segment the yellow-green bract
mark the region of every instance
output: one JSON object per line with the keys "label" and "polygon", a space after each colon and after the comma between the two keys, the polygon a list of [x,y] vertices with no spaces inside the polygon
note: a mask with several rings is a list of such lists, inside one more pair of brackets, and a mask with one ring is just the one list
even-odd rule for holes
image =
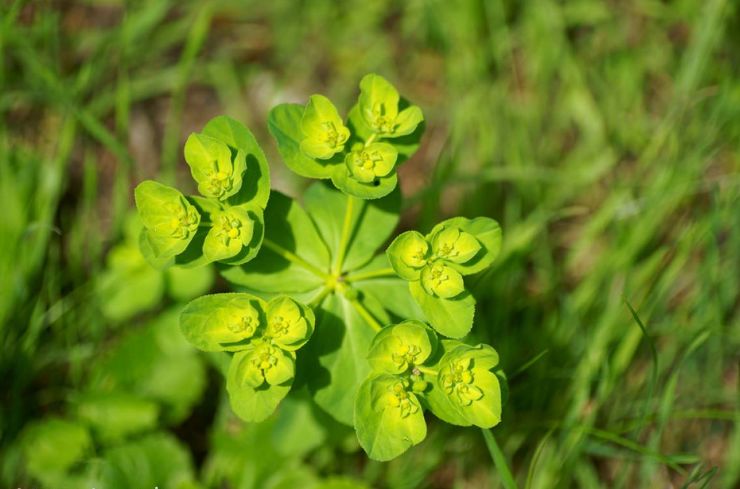
{"label": "yellow-green bract", "polygon": [[364,77],[360,84],[361,91],[358,101],[349,113],[346,123],[330,100],[322,95],[312,95],[305,106],[294,104],[282,104],[271,110],[268,127],[278,143],[278,148],[287,166],[299,175],[311,178],[330,179],[335,186],[347,195],[363,199],[378,199],[392,192],[397,186],[396,166],[411,156],[416,150],[423,130],[423,116],[419,107],[406,104],[392,85],[379,75],[372,74]]}
{"label": "yellow-green bract", "polygon": [[439,332],[449,337],[460,338],[469,332],[472,325],[475,301],[464,285],[463,276],[477,273],[490,266],[500,251],[501,243],[501,229],[494,219],[483,217],[471,219],[456,217],[439,223],[425,236],[415,231],[408,231],[396,237],[386,251],[391,266],[398,276],[409,281],[409,290],[424,312],[432,326]]}
{"label": "yellow-green bract", "polygon": [[183,311],[180,318],[181,330],[188,341],[201,350],[235,352],[227,376],[227,386],[233,411],[246,421],[261,421],[271,414],[289,391],[295,375],[296,351],[306,343],[313,332],[316,317],[310,308],[285,296],[278,296],[268,302],[246,293],[227,293],[203,296],[190,302]]}

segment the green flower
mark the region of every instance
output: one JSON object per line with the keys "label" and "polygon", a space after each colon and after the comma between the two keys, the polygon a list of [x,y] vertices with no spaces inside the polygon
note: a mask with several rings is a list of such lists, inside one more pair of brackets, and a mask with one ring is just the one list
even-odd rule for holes
{"label": "green flower", "polygon": [[421,322],[409,320],[396,325],[389,326],[380,331],[373,340],[369,350],[368,360],[374,370],[392,374],[401,374],[406,372],[414,366],[424,363],[432,354],[436,340],[429,329]]}
{"label": "green flower", "polygon": [[203,251],[207,259],[215,261],[231,258],[238,254],[243,248],[249,246],[254,234],[255,225],[247,210],[241,207],[231,207],[212,215],[213,222],[204,242]]}
{"label": "green flower", "polygon": [[401,380],[399,380],[394,383],[385,387],[386,391],[382,397],[382,404],[384,404],[384,409],[392,409],[396,415],[405,418],[410,415],[418,413],[421,409],[418,399],[414,393],[407,391],[408,383]]}
{"label": "green flower", "polygon": [[412,105],[399,112],[399,103],[400,97],[398,91],[384,78],[374,73],[364,76],[360,83],[361,92],[358,103],[361,116],[372,131],[382,137],[395,138],[413,133],[418,125],[423,121],[423,115],[420,108]]}
{"label": "green flower", "polygon": [[461,274],[448,266],[442,261],[437,261],[422,268],[421,275],[421,285],[428,294],[444,298],[451,298],[456,296],[464,291],[464,282]]}
{"label": "green flower", "polygon": [[386,143],[372,143],[366,146],[359,144],[354,145],[353,150],[345,156],[345,164],[351,176],[360,183],[370,183],[375,181],[379,177],[385,177],[393,170],[397,157],[397,152],[394,147]]}
{"label": "green flower", "polygon": [[387,254],[390,263],[396,273],[401,277],[407,280],[419,280],[420,276],[421,270],[427,263],[430,253],[430,247],[424,236],[415,231],[407,231],[396,237],[387,250]]}
{"label": "green flower", "polygon": [[344,146],[350,136],[350,132],[345,126],[336,109],[329,99],[321,95],[312,95],[304,111],[301,121],[301,129],[305,137],[300,143],[301,152],[311,158],[318,159],[329,159],[338,153],[344,150]]}
{"label": "green flower", "polygon": [[[490,346],[486,345],[471,346],[457,342],[448,341],[443,343],[448,351],[440,361],[440,365],[437,383],[447,401],[461,421],[481,427],[492,427],[501,420],[501,387],[497,376],[490,370],[498,364],[498,355]],[[438,400],[432,397],[430,403],[433,411],[439,407]]]}
{"label": "green flower", "polygon": [[262,386],[266,382],[270,385],[280,385],[292,379],[295,374],[295,361],[291,355],[279,348],[264,342],[252,345],[235,355],[232,361],[236,362],[237,376],[243,383],[255,388]]}
{"label": "green flower", "polygon": [[258,335],[263,319],[263,302],[255,297],[244,294],[219,294],[202,296],[190,302],[181,313],[180,322],[181,330],[186,339],[198,348],[205,351],[237,351],[247,347],[247,341]]}
{"label": "green flower", "polygon": [[200,216],[195,207],[191,205],[179,191],[171,187],[152,181],[144,181],[136,187],[135,194],[136,204],[144,226],[147,240],[156,258],[171,258],[183,252],[190,242],[197,231],[200,221]]}
{"label": "green flower", "polygon": [[297,350],[307,342],[311,334],[313,325],[313,314],[307,307],[305,312],[298,303],[288,297],[282,296],[269,301],[267,312],[267,325],[265,336],[278,346],[289,351]]}
{"label": "green flower", "polygon": [[192,176],[198,184],[198,191],[204,196],[224,200],[238,192],[242,184],[242,175],[246,168],[246,162],[243,154],[238,153],[236,159],[232,163],[232,153],[230,148],[220,140],[201,134],[191,134],[186,142],[184,151],[186,162],[190,166]]}
{"label": "green flower", "polygon": [[481,245],[474,236],[455,227],[447,227],[433,237],[432,242],[432,246],[433,254],[438,258],[456,263],[465,263],[476,255],[481,249]]}

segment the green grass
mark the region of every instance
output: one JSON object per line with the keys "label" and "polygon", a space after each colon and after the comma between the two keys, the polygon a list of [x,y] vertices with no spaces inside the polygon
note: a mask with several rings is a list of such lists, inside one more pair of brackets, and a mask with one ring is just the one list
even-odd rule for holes
{"label": "green grass", "polygon": [[81,387],[101,342],[114,342],[119,333],[100,318],[90,281],[103,268],[105,251],[118,240],[136,181],[159,174],[172,181],[183,176],[181,149],[186,135],[220,112],[247,122],[267,151],[277,188],[292,190],[306,184],[288,175],[266,130],[266,111],[277,102],[302,100],[313,92],[334,93],[347,108],[362,75],[372,70],[387,76],[424,111],[429,124],[422,149],[401,170],[402,186],[410,201],[403,223],[426,231],[442,217],[457,214],[494,216],[504,228],[504,253],[493,270],[477,279],[477,336],[497,347],[511,383],[503,422],[485,442],[480,432],[433,425],[427,442],[391,464],[365,463],[353,453],[319,450],[309,457],[322,474],[347,473],[387,487],[614,487],[736,487],[740,482],[740,308],[740,77],[740,11],[728,0],[519,2],[499,0],[310,1],[129,2],[88,0],[57,8],[53,2],[7,2],[0,15],[0,341],[1,352],[0,471],[3,486],[22,481],[15,444],[24,424],[62,410],[67,398]]}

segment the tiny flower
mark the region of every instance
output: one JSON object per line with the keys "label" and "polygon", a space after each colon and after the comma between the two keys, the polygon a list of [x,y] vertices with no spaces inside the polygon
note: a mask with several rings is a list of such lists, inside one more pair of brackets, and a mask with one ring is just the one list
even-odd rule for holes
{"label": "tiny flower", "polygon": [[419,280],[421,269],[426,265],[430,256],[430,247],[424,236],[415,231],[407,231],[398,236],[391,244],[387,251],[389,261],[394,270],[398,275],[407,280]]}
{"label": "tiny flower", "polygon": [[441,259],[456,263],[465,263],[476,255],[480,251],[481,246],[474,236],[455,227],[447,227],[433,237],[432,242],[432,246],[434,255]]}
{"label": "tiny flower", "polygon": [[301,151],[308,157],[318,159],[329,159],[339,152],[343,151],[350,134],[349,130],[345,127],[336,109],[329,99],[321,95],[312,95],[305,109],[301,122],[301,127],[304,137],[300,144]]}
{"label": "tiny flower", "polygon": [[249,245],[254,235],[254,223],[247,210],[239,207],[232,207],[212,216],[213,224],[205,239],[203,250],[207,258],[212,261],[224,260],[235,256],[245,247]]}
{"label": "tiny flower", "polygon": [[312,332],[313,314],[309,311],[305,312],[295,301],[287,297],[284,296],[273,299],[268,305],[267,316],[267,327],[264,335],[275,344],[287,350],[291,351],[296,350],[305,344]]}
{"label": "tiny flower", "polygon": [[396,325],[392,325],[385,328],[374,338],[369,350],[368,359],[374,370],[391,374],[401,374],[426,361],[432,353],[437,339],[424,324],[417,321],[409,320]]}
{"label": "tiny flower", "polygon": [[184,152],[186,161],[190,167],[192,176],[198,184],[198,190],[203,196],[223,200],[237,193],[242,184],[242,175],[246,168],[246,163],[240,153],[232,162],[232,151],[226,144],[214,138],[201,134],[191,134],[186,143]]}
{"label": "tiny flower", "polygon": [[412,105],[399,112],[399,105],[400,97],[398,91],[389,82],[379,75],[371,74],[365,76],[360,83],[361,92],[358,104],[361,116],[372,131],[382,137],[399,137],[413,133],[416,128],[424,119],[420,108]]}
{"label": "tiny flower", "polygon": [[456,296],[464,291],[464,283],[460,273],[446,265],[441,261],[437,261],[425,267],[421,273],[421,284],[425,291],[429,294],[443,298],[451,298]]}
{"label": "tiny flower", "polygon": [[266,343],[258,343],[245,350],[238,360],[235,356],[234,361],[240,361],[238,373],[243,382],[249,385],[253,388],[258,388],[266,382],[271,385],[279,385],[288,381],[294,377],[295,371],[295,366],[294,359],[288,354],[279,348]]}
{"label": "tiny flower", "polygon": [[384,143],[372,143],[366,146],[358,143],[353,149],[345,158],[345,164],[351,176],[360,183],[373,183],[377,178],[386,176],[393,170],[397,157],[397,152],[390,144]]}

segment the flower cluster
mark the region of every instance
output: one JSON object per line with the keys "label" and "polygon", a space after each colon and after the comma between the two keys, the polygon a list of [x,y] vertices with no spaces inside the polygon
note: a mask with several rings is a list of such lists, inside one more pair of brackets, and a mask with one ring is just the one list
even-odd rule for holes
{"label": "flower cluster", "polygon": [[[267,163],[258,147],[250,145],[252,136],[247,129],[231,119],[220,117],[210,122],[202,133],[191,134],[185,145],[185,157],[201,196],[186,197],[177,189],[149,180],[138,185],[135,191],[136,204],[145,228],[140,239],[142,252],[155,267],[162,268],[176,263],[185,265],[196,266],[216,261],[234,265],[244,263],[255,256],[261,244],[263,232],[263,212],[269,193],[269,177],[266,170]],[[251,191],[258,186],[264,186],[267,179],[268,193],[261,194]],[[243,137],[238,140],[233,137],[236,132]]]}
{"label": "flower cluster", "polygon": [[[427,407],[440,418],[451,423],[466,426],[472,425],[491,427],[500,421],[501,394],[498,378],[489,370],[497,365],[498,357],[495,351],[487,345],[470,346],[453,340],[439,340],[435,332],[421,321],[409,320],[385,327],[375,337],[369,350],[368,359],[372,371],[360,388],[355,405],[355,423],[360,443],[372,458],[381,460],[393,458],[424,439],[427,432],[423,414],[423,405]],[[379,441],[376,435],[380,431],[386,434]]]}
{"label": "flower cluster", "polygon": [[403,157],[408,157],[408,140],[402,145],[398,138],[411,135],[422,127],[423,116],[420,108],[403,102],[398,92],[385,78],[375,74],[368,74],[360,81],[360,95],[356,104],[350,111],[346,122],[342,118],[333,103],[323,95],[312,95],[305,107],[287,104],[276,107],[271,115],[270,128],[277,140],[279,149],[287,164],[299,174],[313,178],[330,178],[335,186],[347,194],[364,199],[376,199],[384,196],[394,190],[397,184],[396,167]]}
{"label": "flower cluster", "polygon": [[[245,293],[230,293],[204,296],[189,303],[181,315],[181,328],[186,338],[194,345],[203,351],[223,351],[234,352],[229,369],[227,387],[232,399],[232,406],[237,414],[246,420],[254,421],[270,414],[276,405],[288,391],[295,375],[296,352],[307,342],[313,331],[315,319],[312,309],[286,296],[279,296],[267,302]],[[234,401],[245,397],[250,400],[250,405]],[[270,393],[272,387],[284,388]],[[255,410],[253,404],[257,404],[263,409]],[[273,406],[268,411],[265,406]]]}

